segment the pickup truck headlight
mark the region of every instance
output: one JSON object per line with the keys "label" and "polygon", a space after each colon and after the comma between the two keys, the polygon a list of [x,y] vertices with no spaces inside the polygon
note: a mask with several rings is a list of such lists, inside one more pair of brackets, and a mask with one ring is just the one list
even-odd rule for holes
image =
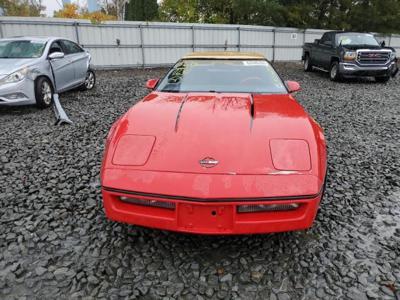
{"label": "pickup truck headlight", "polygon": [[0,81],[0,84],[13,83],[18,82],[24,79],[27,75],[29,71],[29,69],[25,67],[25,68],[19,70],[12,73]]}
{"label": "pickup truck headlight", "polygon": [[346,51],[344,54],[344,60],[355,60],[356,58],[356,52],[354,51]]}
{"label": "pickup truck headlight", "polygon": [[390,60],[394,60],[396,57],[396,52],[391,52],[390,59]]}

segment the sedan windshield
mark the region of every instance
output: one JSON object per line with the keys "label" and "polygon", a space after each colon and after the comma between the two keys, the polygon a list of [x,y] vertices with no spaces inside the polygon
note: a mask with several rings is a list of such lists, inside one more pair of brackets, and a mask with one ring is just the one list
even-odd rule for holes
{"label": "sedan windshield", "polygon": [[372,34],[365,34],[359,33],[361,34],[351,33],[344,33],[346,34],[341,34],[337,36],[337,44],[346,45],[362,45],[379,46],[379,44],[375,38]]}
{"label": "sedan windshield", "polygon": [[37,41],[21,40],[13,40],[9,41],[0,41],[0,58],[36,58],[41,56],[43,52],[45,46],[44,42]]}
{"label": "sedan windshield", "polygon": [[180,61],[174,66],[160,83],[157,90],[164,92],[232,92],[255,93],[288,93],[282,81],[270,64],[264,60],[203,59],[186,59]]}

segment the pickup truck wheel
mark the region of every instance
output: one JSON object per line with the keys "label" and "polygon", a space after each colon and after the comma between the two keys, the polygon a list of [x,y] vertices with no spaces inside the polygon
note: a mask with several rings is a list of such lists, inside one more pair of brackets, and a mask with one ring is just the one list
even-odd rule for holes
{"label": "pickup truck wheel", "polygon": [[312,71],[313,68],[312,67],[310,56],[308,54],[305,56],[304,63],[304,70],[305,72],[309,72]]}
{"label": "pickup truck wheel", "polygon": [[329,73],[331,82],[332,81],[338,81],[342,78],[341,77],[339,69],[339,63],[337,61],[333,61],[330,67]]}
{"label": "pickup truck wheel", "polygon": [[383,83],[385,83],[389,81],[390,80],[390,76],[385,76],[381,77],[375,77],[376,82]]}

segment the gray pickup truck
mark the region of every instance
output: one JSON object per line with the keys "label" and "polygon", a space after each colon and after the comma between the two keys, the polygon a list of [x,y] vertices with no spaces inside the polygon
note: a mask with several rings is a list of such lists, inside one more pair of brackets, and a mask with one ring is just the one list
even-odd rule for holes
{"label": "gray pickup truck", "polygon": [[385,42],[379,43],[372,34],[340,31],[333,31],[324,33],[321,39],[316,39],[314,43],[304,43],[302,59],[304,62],[304,71],[312,71],[314,67],[328,71],[331,80],[336,81],[348,76],[372,76],[379,82],[387,82],[390,78],[395,76],[398,71],[397,61],[395,49],[390,47],[385,47]]}

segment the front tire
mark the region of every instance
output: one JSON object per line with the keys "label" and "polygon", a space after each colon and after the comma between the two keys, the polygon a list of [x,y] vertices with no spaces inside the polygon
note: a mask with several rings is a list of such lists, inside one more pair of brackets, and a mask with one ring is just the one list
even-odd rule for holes
{"label": "front tire", "polygon": [[36,106],[39,108],[46,108],[52,105],[54,91],[51,83],[50,80],[45,77],[39,77],[35,82],[35,92]]}
{"label": "front tire", "polygon": [[385,76],[381,77],[375,77],[376,82],[383,83],[385,83],[389,81],[390,80],[390,76]]}
{"label": "front tire", "polygon": [[331,82],[332,81],[340,81],[342,77],[341,76],[339,69],[339,63],[337,61],[333,61],[330,67],[329,74]]}
{"label": "front tire", "polygon": [[81,90],[85,91],[88,90],[92,90],[95,86],[96,81],[96,77],[94,71],[90,69],[87,72],[85,80],[86,81],[82,84],[81,89]]}
{"label": "front tire", "polygon": [[305,57],[303,67],[304,65],[304,71],[307,72],[311,72],[313,69],[311,62],[311,60],[309,54],[306,54]]}

